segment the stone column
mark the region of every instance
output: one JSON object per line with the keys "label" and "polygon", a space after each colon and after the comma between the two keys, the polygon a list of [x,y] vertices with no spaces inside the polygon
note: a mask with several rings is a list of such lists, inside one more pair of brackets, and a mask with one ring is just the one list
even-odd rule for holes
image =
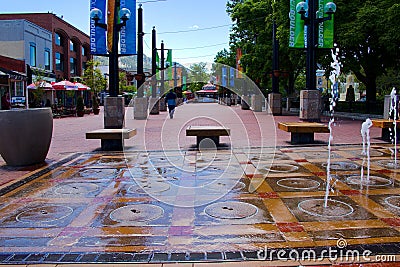
{"label": "stone column", "polygon": [[255,112],[262,112],[263,106],[263,97],[259,94],[255,95],[252,95],[252,102],[251,100],[252,106],[252,110]]}
{"label": "stone column", "polygon": [[[124,128],[124,118],[125,112],[124,97],[106,97],[104,100],[104,129],[120,129]],[[113,150],[118,151],[122,151],[123,149],[124,140],[102,139],[101,141],[103,150],[107,150],[111,151]]]}
{"label": "stone column", "polygon": [[279,93],[270,93],[268,96],[268,103],[270,110],[273,115],[281,115],[282,113],[282,95]]}
{"label": "stone column", "polygon": [[242,95],[241,102],[241,109],[244,110],[249,110],[250,108],[249,104],[250,100],[250,97],[246,95]]}
{"label": "stone column", "polygon": [[153,97],[151,96],[149,100],[149,103],[150,115],[155,115],[159,114],[159,97]]}
{"label": "stone column", "polygon": [[300,112],[299,117],[301,120],[310,121],[320,121],[321,113],[321,94],[319,90],[302,90],[300,93]]}
{"label": "stone column", "polygon": [[165,99],[163,96],[161,99],[160,97],[159,104],[159,111],[167,111],[167,109]]}
{"label": "stone column", "polygon": [[147,119],[148,113],[148,102],[146,97],[136,97],[134,100],[134,119],[139,120],[143,120]]}

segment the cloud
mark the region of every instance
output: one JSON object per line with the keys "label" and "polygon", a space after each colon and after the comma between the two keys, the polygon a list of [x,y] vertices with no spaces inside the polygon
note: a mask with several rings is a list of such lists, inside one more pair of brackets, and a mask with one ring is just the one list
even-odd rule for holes
{"label": "cloud", "polygon": [[196,29],[196,30],[200,28],[198,25],[194,25],[189,28],[191,29]]}

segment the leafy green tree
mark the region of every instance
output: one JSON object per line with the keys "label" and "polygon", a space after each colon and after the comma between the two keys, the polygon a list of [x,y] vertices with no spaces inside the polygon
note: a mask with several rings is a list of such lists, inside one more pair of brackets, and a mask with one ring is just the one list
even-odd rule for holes
{"label": "leafy green tree", "polygon": [[119,72],[119,87],[121,91],[121,93],[123,92],[136,93],[137,91],[137,90],[136,86],[132,85],[126,85],[128,84],[128,80],[127,77],[126,72]]}
{"label": "leafy green tree", "polygon": [[83,82],[88,86],[90,87],[92,91],[95,95],[102,90],[105,90],[107,85],[107,81],[98,67],[101,63],[99,61],[91,60],[89,61],[88,61],[86,66],[87,66],[82,77]]}
{"label": "leafy green tree", "polygon": [[203,62],[199,62],[201,63],[195,63],[190,66],[190,68],[188,76],[189,81],[188,88],[193,92],[200,90],[201,90],[202,86],[209,81],[210,77],[210,75],[207,69],[207,64]]}
{"label": "leafy green tree", "polygon": [[348,1],[338,0],[334,2],[339,6],[335,16],[336,39],[341,52],[343,67],[343,71],[352,71],[355,75],[366,87],[366,94],[367,110],[372,108],[376,100],[377,90],[377,80],[379,76],[386,74],[389,69],[400,65],[398,57],[399,51],[400,34],[398,28],[398,14],[400,14],[400,5],[397,0],[387,0],[383,1],[371,0],[366,1],[360,0]]}
{"label": "leafy green tree", "polygon": [[[400,5],[397,0],[387,0],[383,1],[371,0],[356,0],[352,1],[340,0],[335,0],[337,11],[334,16],[335,34],[335,40],[341,52],[342,71],[347,73],[351,71],[366,88],[368,107],[372,108],[380,88],[387,91],[387,84],[380,84],[382,77],[393,76],[392,70],[397,70],[400,66],[399,54],[400,32],[398,28],[398,14],[400,14]],[[297,82],[298,78],[304,76],[305,64],[305,51],[301,49],[292,49],[288,48],[289,24],[289,0],[230,0],[227,4],[227,12],[234,23],[230,39],[230,49],[229,53],[222,51],[216,56],[216,62],[228,63],[232,66],[229,59],[239,46],[244,53],[241,61],[246,73],[251,79],[260,81],[260,85],[269,87],[272,62],[272,24],[274,20],[277,25],[277,38],[280,44],[279,53],[280,70],[284,70],[288,77],[280,80],[280,85],[289,93],[294,92],[295,84],[299,86],[295,89],[304,89],[301,82]],[[330,51],[319,49],[317,53],[317,61],[325,69],[329,70],[331,60]]]}
{"label": "leafy green tree", "polygon": [[[277,38],[280,44],[279,51],[280,70],[284,70],[285,76],[280,76],[280,86],[289,94],[294,92],[295,82],[298,76],[304,74],[304,67],[305,57],[303,51],[288,48],[289,22],[288,16],[289,10],[289,5],[287,1],[277,0],[247,0],[243,1],[236,0],[227,2],[227,12],[235,24],[234,24],[230,38],[230,52],[224,57],[229,58],[236,54],[236,48],[241,48],[243,52],[243,56],[241,60],[241,64],[244,68],[244,73],[262,87],[271,88],[272,58],[273,41],[272,34],[272,27],[274,20],[277,26]],[[216,57],[216,62],[220,62],[235,67],[229,60],[224,61]],[[222,56],[225,54],[221,52],[217,56]]]}

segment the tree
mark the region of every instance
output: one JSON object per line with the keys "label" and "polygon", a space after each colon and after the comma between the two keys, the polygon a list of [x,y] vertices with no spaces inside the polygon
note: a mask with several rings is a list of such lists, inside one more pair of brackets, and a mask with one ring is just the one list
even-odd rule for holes
{"label": "tree", "polygon": [[207,68],[207,64],[203,62],[199,62],[201,63],[195,63],[190,66],[190,69],[188,77],[189,81],[188,88],[193,92],[200,90],[204,84],[208,82],[210,78],[210,74],[208,72]]}
{"label": "tree", "polygon": [[101,63],[99,61],[91,60],[87,62],[86,68],[82,77],[83,82],[88,86],[89,86],[95,95],[102,90],[105,90],[107,85],[107,81],[98,67]]}
{"label": "tree", "polygon": [[279,51],[280,70],[284,70],[285,76],[280,78],[280,86],[289,94],[294,92],[295,82],[298,76],[303,74],[305,58],[303,51],[299,50],[289,49],[288,45],[289,27],[289,20],[287,15],[289,12],[289,5],[287,1],[257,0],[249,0],[245,1],[236,0],[227,2],[227,12],[230,16],[234,24],[230,38],[230,53],[219,52],[216,62],[223,63],[233,67],[236,65],[227,60],[223,60],[219,58],[223,56],[231,58],[236,52],[236,48],[241,48],[244,53],[241,62],[246,75],[262,87],[271,88],[272,58],[272,46],[273,42],[272,33],[272,27],[274,20],[277,25],[277,38],[280,44]]}
{"label": "tree", "polygon": [[398,60],[400,36],[398,29],[398,15],[400,12],[400,6],[396,0],[390,0],[380,1],[374,0],[364,1],[362,0],[350,1],[339,0],[335,2],[339,7],[335,17],[336,40],[341,51],[343,67],[343,71],[352,71],[355,75],[366,87],[366,96],[367,110],[371,110],[376,100],[377,90],[377,80],[379,76],[386,74],[389,69],[399,65],[399,60]]}
{"label": "tree", "polygon": [[[356,0],[352,1],[340,0],[335,0],[337,11],[334,16],[335,34],[335,40],[341,52],[342,72],[353,72],[358,80],[365,85],[367,93],[367,106],[371,109],[376,99],[378,87],[377,81],[382,75],[387,76],[391,70],[396,70],[400,65],[399,55],[400,32],[398,28],[398,14],[400,14],[400,4],[395,0],[378,1],[374,0]],[[293,92],[297,78],[304,75],[305,63],[305,54],[303,49],[288,49],[289,23],[289,0],[230,0],[227,4],[227,12],[234,23],[230,40],[230,53],[234,52],[237,47],[241,47],[244,53],[242,60],[247,76],[256,81],[260,80],[261,85],[268,86],[270,81],[269,75],[271,71],[272,31],[272,22],[275,21],[277,25],[277,38],[280,43],[279,53],[280,69],[286,71],[289,75],[288,79],[280,82],[289,93]],[[323,68],[329,70],[331,59],[329,51],[320,49],[317,53],[317,62],[321,64]],[[218,61],[222,56],[228,58],[229,54],[220,52]]]}
{"label": "tree", "polygon": [[132,85],[126,85],[128,84],[128,80],[127,77],[126,72],[119,72],[119,87],[122,92],[135,93],[137,92],[137,90],[136,86]]}

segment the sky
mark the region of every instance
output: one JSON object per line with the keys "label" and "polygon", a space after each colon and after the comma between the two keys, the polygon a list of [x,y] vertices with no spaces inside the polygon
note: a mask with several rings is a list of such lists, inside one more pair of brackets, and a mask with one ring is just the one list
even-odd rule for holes
{"label": "sky", "polygon": [[[173,61],[186,65],[199,62],[212,63],[217,52],[229,47],[229,35],[231,28],[231,21],[226,11],[226,4],[227,0],[137,0],[137,7],[142,2],[145,37],[144,35],[144,52],[147,56],[151,57],[151,32],[154,25],[157,32],[157,48],[161,47],[161,40],[163,40],[166,49],[173,49]],[[1,6],[1,13],[9,13],[50,12],[55,14],[82,31],[89,35],[89,0],[0,0]]]}

